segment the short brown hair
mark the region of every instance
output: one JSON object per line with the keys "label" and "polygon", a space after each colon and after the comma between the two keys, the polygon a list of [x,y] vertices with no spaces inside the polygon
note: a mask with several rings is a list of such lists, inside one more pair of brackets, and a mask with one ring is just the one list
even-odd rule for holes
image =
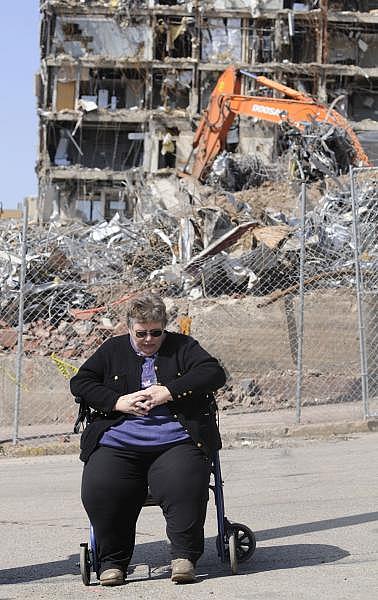
{"label": "short brown hair", "polygon": [[165,327],[167,323],[166,307],[163,301],[158,294],[150,292],[143,292],[130,300],[127,305],[126,312],[127,325],[130,329],[133,320],[142,323],[153,321],[157,321],[161,322],[163,327]]}

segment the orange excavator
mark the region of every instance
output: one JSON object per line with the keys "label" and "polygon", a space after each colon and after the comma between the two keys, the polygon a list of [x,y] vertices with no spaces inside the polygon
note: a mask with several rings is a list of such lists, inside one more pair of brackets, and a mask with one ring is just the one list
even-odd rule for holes
{"label": "orange excavator", "polygon": [[[298,91],[263,76],[258,76],[229,66],[219,78],[210,98],[209,103],[201,119],[193,140],[193,151],[196,150],[192,172],[193,176],[203,181],[206,177],[212,163],[218,154],[225,149],[227,134],[236,116],[241,115],[247,116],[277,124],[285,123],[303,132],[306,126],[315,122],[328,123],[345,131],[354,151],[353,163],[357,165],[369,166],[370,162],[361,145],[357,136],[345,118],[332,108],[318,102],[311,97]],[[277,98],[261,96],[252,96],[240,95],[242,75],[252,77],[258,85],[264,86],[283,94],[286,98]]]}

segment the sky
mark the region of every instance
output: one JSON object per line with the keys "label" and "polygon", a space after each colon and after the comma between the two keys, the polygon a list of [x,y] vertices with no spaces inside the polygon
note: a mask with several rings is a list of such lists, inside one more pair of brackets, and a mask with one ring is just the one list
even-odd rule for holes
{"label": "sky", "polygon": [[0,48],[2,63],[3,81],[0,88],[0,131],[1,135],[0,152],[0,202],[4,208],[17,208],[17,204],[22,204],[24,196],[37,195],[37,180],[34,169],[37,156],[38,134],[37,109],[34,91],[35,74],[39,69],[39,0],[0,0],[0,19],[1,23]]}

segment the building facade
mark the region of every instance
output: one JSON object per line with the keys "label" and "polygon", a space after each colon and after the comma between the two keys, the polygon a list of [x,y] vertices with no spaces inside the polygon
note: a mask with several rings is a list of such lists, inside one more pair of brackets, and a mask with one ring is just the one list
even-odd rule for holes
{"label": "building facade", "polygon": [[[262,74],[312,95],[329,104],[333,103],[351,122],[372,161],[378,158],[375,154],[378,137],[378,0],[306,0],[302,3],[289,0],[145,0],[41,0],[41,67],[36,79],[39,117],[39,154],[37,166],[40,210],[43,220],[56,216],[71,218],[78,209],[89,222],[110,217],[118,210],[130,216],[133,210],[132,191],[136,181],[148,174],[164,175],[174,169],[183,169],[190,156],[193,133],[219,74],[231,64],[256,74]],[[275,134],[271,125],[242,118],[230,134],[230,142],[243,153],[256,152],[263,158],[271,159],[275,151]],[[243,93],[255,93],[253,80],[247,77],[243,80]]]}

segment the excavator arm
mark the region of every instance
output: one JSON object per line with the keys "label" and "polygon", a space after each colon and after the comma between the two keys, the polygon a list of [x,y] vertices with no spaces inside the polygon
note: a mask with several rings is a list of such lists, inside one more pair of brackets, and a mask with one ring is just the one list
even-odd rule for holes
{"label": "excavator arm", "polygon": [[241,88],[241,72],[230,66],[221,75],[211,95],[208,106],[203,115],[194,137],[193,147],[196,151],[193,167],[192,175],[201,180],[205,177],[214,159],[225,148],[227,134],[236,116],[241,115],[252,117],[278,124],[285,122],[302,131],[306,125],[316,121],[330,124],[345,130],[355,150],[355,160],[356,164],[370,165],[369,160],[362,147],[355,133],[346,120],[338,112],[291,88],[262,76],[253,76],[257,83],[286,95],[284,99],[260,96],[244,96],[240,94]]}

